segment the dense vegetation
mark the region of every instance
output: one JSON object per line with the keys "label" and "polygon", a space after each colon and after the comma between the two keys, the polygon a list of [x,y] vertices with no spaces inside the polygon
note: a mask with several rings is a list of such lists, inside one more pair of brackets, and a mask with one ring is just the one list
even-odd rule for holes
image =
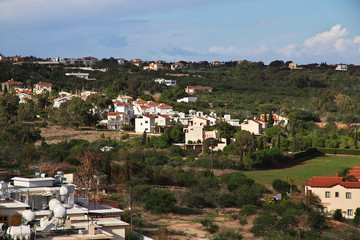
{"label": "dense vegetation", "polygon": [[[352,123],[360,122],[359,107],[360,67],[350,65],[347,72],[335,72],[333,66],[312,64],[304,66],[302,70],[289,70],[281,67],[286,63],[275,61],[268,66],[260,62],[227,63],[223,66],[213,67],[207,64],[187,63],[185,69],[174,71],[169,70],[147,71],[129,64],[118,65],[114,59],[102,59],[95,67],[108,68],[107,72],[94,71],[89,74],[97,81],[91,81],[65,76],[66,68],[53,69],[37,66],[20,66],[7,62],[0,63],[0,81],[4,82],[10,79],[23,82],[27,87],[41,81],[53,83],[54,91],[47,94],[34,95],[33,100],[19,104],[19,98],[13,93],[0,94],[0,166],[21,168],[26,165],[27,139],[29,143],[29,158],[33,168],[40,167],[52,174],[57,170],[76,171],[82,178],[81,184],[87,184],[91,174],[99,176],[102,189],[120,189],[129,194],[131,190],[135,203],[154,214],[174,212],[179,211],[179,207],[195,209],[240,208],[233,217],[244,223],[251,214],[256,216],[251,230],[254,235],[272,239],[292,239],[300,235],[304,239],[324,239],[323,232],[332,231],[315,199],[305,199],[301,202],[289,199],[285,192],[299,194],[292,180],[276,179],[272,185],[274,191],[283,194],[283,200],[277,202],[263,197],[270,194],[269,189],[238,171],[216,176],[210,169],[211,160],[215,169],[250,170],[284,167],[317,152],[330,153],[344,152],[358,154],[358,127]],[[291,119],[287,126],[270,126],[262,136],[255,136],[221,121],[205,130],[217,129],[229,144],[223,151],[212,153],[210,149],[211,141],[205,141],[202,155],[193,150],[185,150],[173,144],[184,141],[183,125],[172,122],[172,126],[161,129],[162,134],[158,136],[134,136],[123,134],[120,141],[104,138],[91,142],[84,140],[65,140],[56,144],[47,144],[41,136],[40,128],[52,124],[76,128],[95,127],[114,97],[124,94],[152,101],[155,93],[162,94],[159,101],[174,106],[174,110],[186,112],[191,109],[201,110],[205,113],[215,112],[220,116],[227,114],[242,119],[257,117],[261,114],[279,113]],[[52,100],[58,97],[58,90],[79,91],[84,89],[100,91],[86,100],[76,97],[56,109],[51,107]],[[177,103],[176,99],[187,95],[183,89],[189,85],[213,86],[215,93],[199,93],[197,103]],[[206,219],[201,223],[215,239],[242,239],[242,234],[232,230],[220,231],[215,223]],[[153,82],[157,77],[177,79],[178,86],[171,88]],[[117,200],[123,208],[129,203],[124,196],[113,195],[113,199]],[[327,124],[323,129],[315,123],[326,120]],[[337,122],[345,123],[345,128],[337,128]],[[345,236],[351,240],[358,232]],[[100,150],[105,146],[112,147],[109,151]],[[359,210],[354,223],[359,223]],[[135,220],[141,226],[141,216]],[[345,221],[334,214],[335,219]]]}

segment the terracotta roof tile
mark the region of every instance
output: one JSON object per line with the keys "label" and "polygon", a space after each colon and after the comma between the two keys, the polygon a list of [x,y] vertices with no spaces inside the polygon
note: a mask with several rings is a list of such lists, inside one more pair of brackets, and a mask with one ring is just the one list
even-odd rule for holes
{"label": "terracotta roof tile", "polygon": [[312,179],[308,179],[306,186],[307,185],[313,187],[331,187],[336,185],[342,182],[343,178],[341,177],[313,177]]}
{"label": "terracotta roof tile", "polygon": [[151,115],[143,115],[143,117],[150,118],[150,119],[154,119],[155,117]]}
{"label": "terracotta roof tile", "polygon": [[49,86],[53,85],[50,83],[44,82],[40,82],[33,85],[44,86]]}
{"label": "terracotta roof tile", "polygon": [[137,100],[133,103],[140,104],[144,104],[148,102],[141,99],[139,99]]}
{"label": "terracotta roof tile", "polygon": [[157,106],[157,108],[172,108],[174,107],[164,104],[160,104],[162,105]]}

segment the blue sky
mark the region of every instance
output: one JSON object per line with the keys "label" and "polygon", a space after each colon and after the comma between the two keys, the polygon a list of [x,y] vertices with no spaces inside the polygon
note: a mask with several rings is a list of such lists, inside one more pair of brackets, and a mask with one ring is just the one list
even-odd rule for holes
{"label": "blue sky", "polygon": [[270,62],[278,59],[286,61],[291,60],[300,64],[312,63],[316,62],[360,64],[360,0],[303,0],[299,1],[277,0],[174,0],[57,0],[0,0],[0,53],[6,56],[13,55],[47,57],[77,57],[92,56],[100,58],[121,57],[128,59],[140,58],[144,60],[187,61],[197,61],[202,60],[215,61],[244,60]]}

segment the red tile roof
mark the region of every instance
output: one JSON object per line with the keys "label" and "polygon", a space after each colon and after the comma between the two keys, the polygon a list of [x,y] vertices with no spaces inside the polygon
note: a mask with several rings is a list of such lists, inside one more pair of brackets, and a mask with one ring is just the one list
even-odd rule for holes
{"label": "red tile roof", "polygon": [[341,182],[340,185],[346,188],[360,188],[360,182]]}
{"label": "red tile roof", "polygon": [[44,86],[49,86],[53,85],[50,83],[44,82],[40,82],[36,84],[33,85]]}
{"label": "red tile roof", "polygon": [[161,105],[155,102],[149,102],[145,105],[152,106],[156,106]]}
{"label": "red tile roof", "polygon": [[159,117],[162,117],[167,119],[171,118],[167,115],[159,115]]}
{"label": "red tile roof", "polygon": [[144,104],[148,102],[141,99],[139,99],[137,100],[133,103],[140,104]]}
{"label": "red tile roof", "polygon": [[212,87],[206,86],[188,86],[188,88],[197,89],[214,89]]}
{"label": "red tile roof", "polygon": [[155,117],[151,115],[143,115],[143,117],[150,118],[150,119],[154,119]]}
{"label": "red tile roof", "polygon": [[125,114],[121,112],[110,112],[106,115],[109,116],[116,116],[121,114]]}
{"label": "red tile roof", "polygon": [[343,178],[341,177],[313,177],[312,179],[308,179],[307,183],[306,184],[307,186],[316,187],[331,187],[336,185],[342,182]]}
{"label": "red tile roof", "polygon": [[151,108],[145,105],[140,105],[140,108],[147,109]]}
{"label": "red tile roof", "polygon": [[120,100],[116,100],[112,102],[115,104],[120,103]]}
{"label": "red tile roof", "polygon": [[121,96],[120,99],[132,99],[132,97],[130,96]]}
{"label": "red tile roof", "polygon": [[3,82],[2,84],[17,85],[23,84],[23,83],[12,80],[8,80],[7,82]]}
{"label": "red tile roof", "polygon": [[118,106],[133,106],[133,104],[129,103],[124,103],[121,102],[116,104]]}
{"label": "red tile roof", "polygon": [[157,106],[157,108],[172,108],[174,107],[164,104],[160,104],[162,105]]}

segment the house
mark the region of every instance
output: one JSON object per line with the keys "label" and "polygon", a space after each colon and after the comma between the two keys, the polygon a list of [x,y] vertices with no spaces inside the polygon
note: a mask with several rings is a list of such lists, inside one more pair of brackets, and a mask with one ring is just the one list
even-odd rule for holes
{"label": "house", "polygon": [[315,177],[308,179],[305,188],[305,195],[314,195],[318,197],[321,201],[321,203],[324,207],[324,212],[333,212],[340,209],[344,217],[349,218],[354,218],[354,215],[356,208],[360,207],[360,167],[355,167],[344,177],[340,177],[336,176],[330,177]]}
{"label": "house", "polygon": [[21,90],[23,87],[23,83],[16,81],[15,81],[12,79],[5,82],[1,83],[2,87],[2,91],[5,91],[5,89],[9,92],[13,90]]}
{"label": "house", "polygon": [[133,107],[134,105],[130,103],[126,103],[122,102],[115,103],[116,101],[114,103],[115,106],[114,107],[115,112],[121,112],[125,114],[126,116],[125,121],[129,122],[132,117],[133,117],[134,113],[134,109]]}
{"label": "house", "polygon": [[19,56],[11,56],[7,57],[7,60],[11,62],[22,62],[23,61],[23,57]]}
{"label": "house", "polygon": [[43,82],[39,81],[41,82],[34,84],[34,89],[33,89],[36,94],[40,94],[45,91],[48,91],[46,92],[51,93],[52,88],[52,84],[51,83]]}
{"label": "house", "polygon": [[[288,124],[289,120],[288,118],[275,114],[272,114],[272,118],[274,122],[274,125],[277,125],[284,126]],[[264,115],[265,114],[261,114],[260,116],[260,120],[269,122],[269,114],[266,114],[266,121]]]}
{"label": "house", "polygon": [[161,104],[157,106],[156,105],[156,110],[157,114],[164,115],[174,115],[173,108],[174,107],[165,104]]}
{"label": "house", "polygon": [[128,123],[125,118],[125,114],[122,112],[111,112],[107,114],[108,121],[107,122],[107,129],[114,130],[120,130],[122,126],[124,123]]}
{"label": "house", "polygon": [[54,107],[56,108],[60,107],[61,104],[72,99],[73,95],[67,95],[69,96],[60,97],[53,100],[54,104],[53,108]]}
{"label": "house", "polygon": [[223,119],[230,125],[235,127],[239,127],[241,126],[240,124],[240,120],[238,119],[231,119],[231,115],[224,115],[224,118]]}
{"label": "house", "polygon": [[87,67],[94,65],[97,63],[98,59],[94,57],[88,56],[89,57],[84,57],[82,58],[83,62],[83,66],[84,65]]}
{"label": "house", "polygon": [[125,59],[123,58],[116,58],[117,61],[119,65],[121,65],[125,64]]}
{"label": "house", "polygon": [[197,97],[186,97],[179,99],[176,101],[180,103],[181,102],[186,102],[187,103],[192,102],[196,102],[197,101]]}
{"label": "house", "polygon": [[224,63],[220,61],[215,61],[210,64],[213,66],[220,66],[224,65]]}
{"label": "house", "polygon": [[171,126],[171,118],[167,115],[158,115],[156,119],[155,120],[157,126],[163,127],[167,126]]}
{"label": "house", "polygon": [[340,71],[347,71],[347,65],[345,64],[337,64],[336,68],[335,69],[335,70]]}
{"label": "house", "polygon": [[175,86],[177,84],[176,80],[167,80],[163,78],[156,78],[154,81],[160,84],[166,84],[164,85],[172,87]]}
{"label": "house", "polygon": [[255,135],[262,135],[266,129],[267,127],[267,123],[261,120],[257,120],[256,119],[252,120],[246,120],[242,123],[240,124],[241,126],[241,130],[245,130],[250,132],[251,133]]}
{"label": "house", "polygon": [[140,132],[140,133],[145,131],[146,132],[150,133],[154,133],[156,124],[155,119],[155,117],[150,115],[143,115],[142,118],[136,118],[135,121],[135,132]]}
{"label": "house", "polygon": [[133,98],[130,96],[125,96],[127,95],[123,96],[120,96],[117,98],[120,102],[129,103],[131,102]]}
{"label": "house", "polygon": [[155,63],[150,63],[149,66],[149,70],[153,70],[157,71],[158,70],[163,69],[165,68],[162,63],[157,62]]}
{"label": "house", "polygon": [[134,59],[130,60],[130,63],[138,67],[140,67],[142,64],[142,60],[140,59]]}
{"label": "house", "polygon": [[149,107],[148,110],[150,114],[152,114],[156,115],[157,113],[157,106],[161,105],[155,102],[150,101],[145,104],[147,105],[143,105]]}
{"label": "house", "polygon": [[171,70],[173,70],[182,69],[184,66],[184,64],[180,62],[172,64],[171,65]]}
{"label": "house", "polygon": [[213,90],[213,88],[212,87],[204,86],[188,86],[185,88],[185,92],[189,94],[193,94],[199,91],[201,91],[212,92]]}
{"label": "house", "polygon": [[71,72],[73,73],[65,73],[66,76],[74,76],[78,78],[81,78],[87,80],[96,80],[96,78],[89,78],[89,73],[75,73]]}

